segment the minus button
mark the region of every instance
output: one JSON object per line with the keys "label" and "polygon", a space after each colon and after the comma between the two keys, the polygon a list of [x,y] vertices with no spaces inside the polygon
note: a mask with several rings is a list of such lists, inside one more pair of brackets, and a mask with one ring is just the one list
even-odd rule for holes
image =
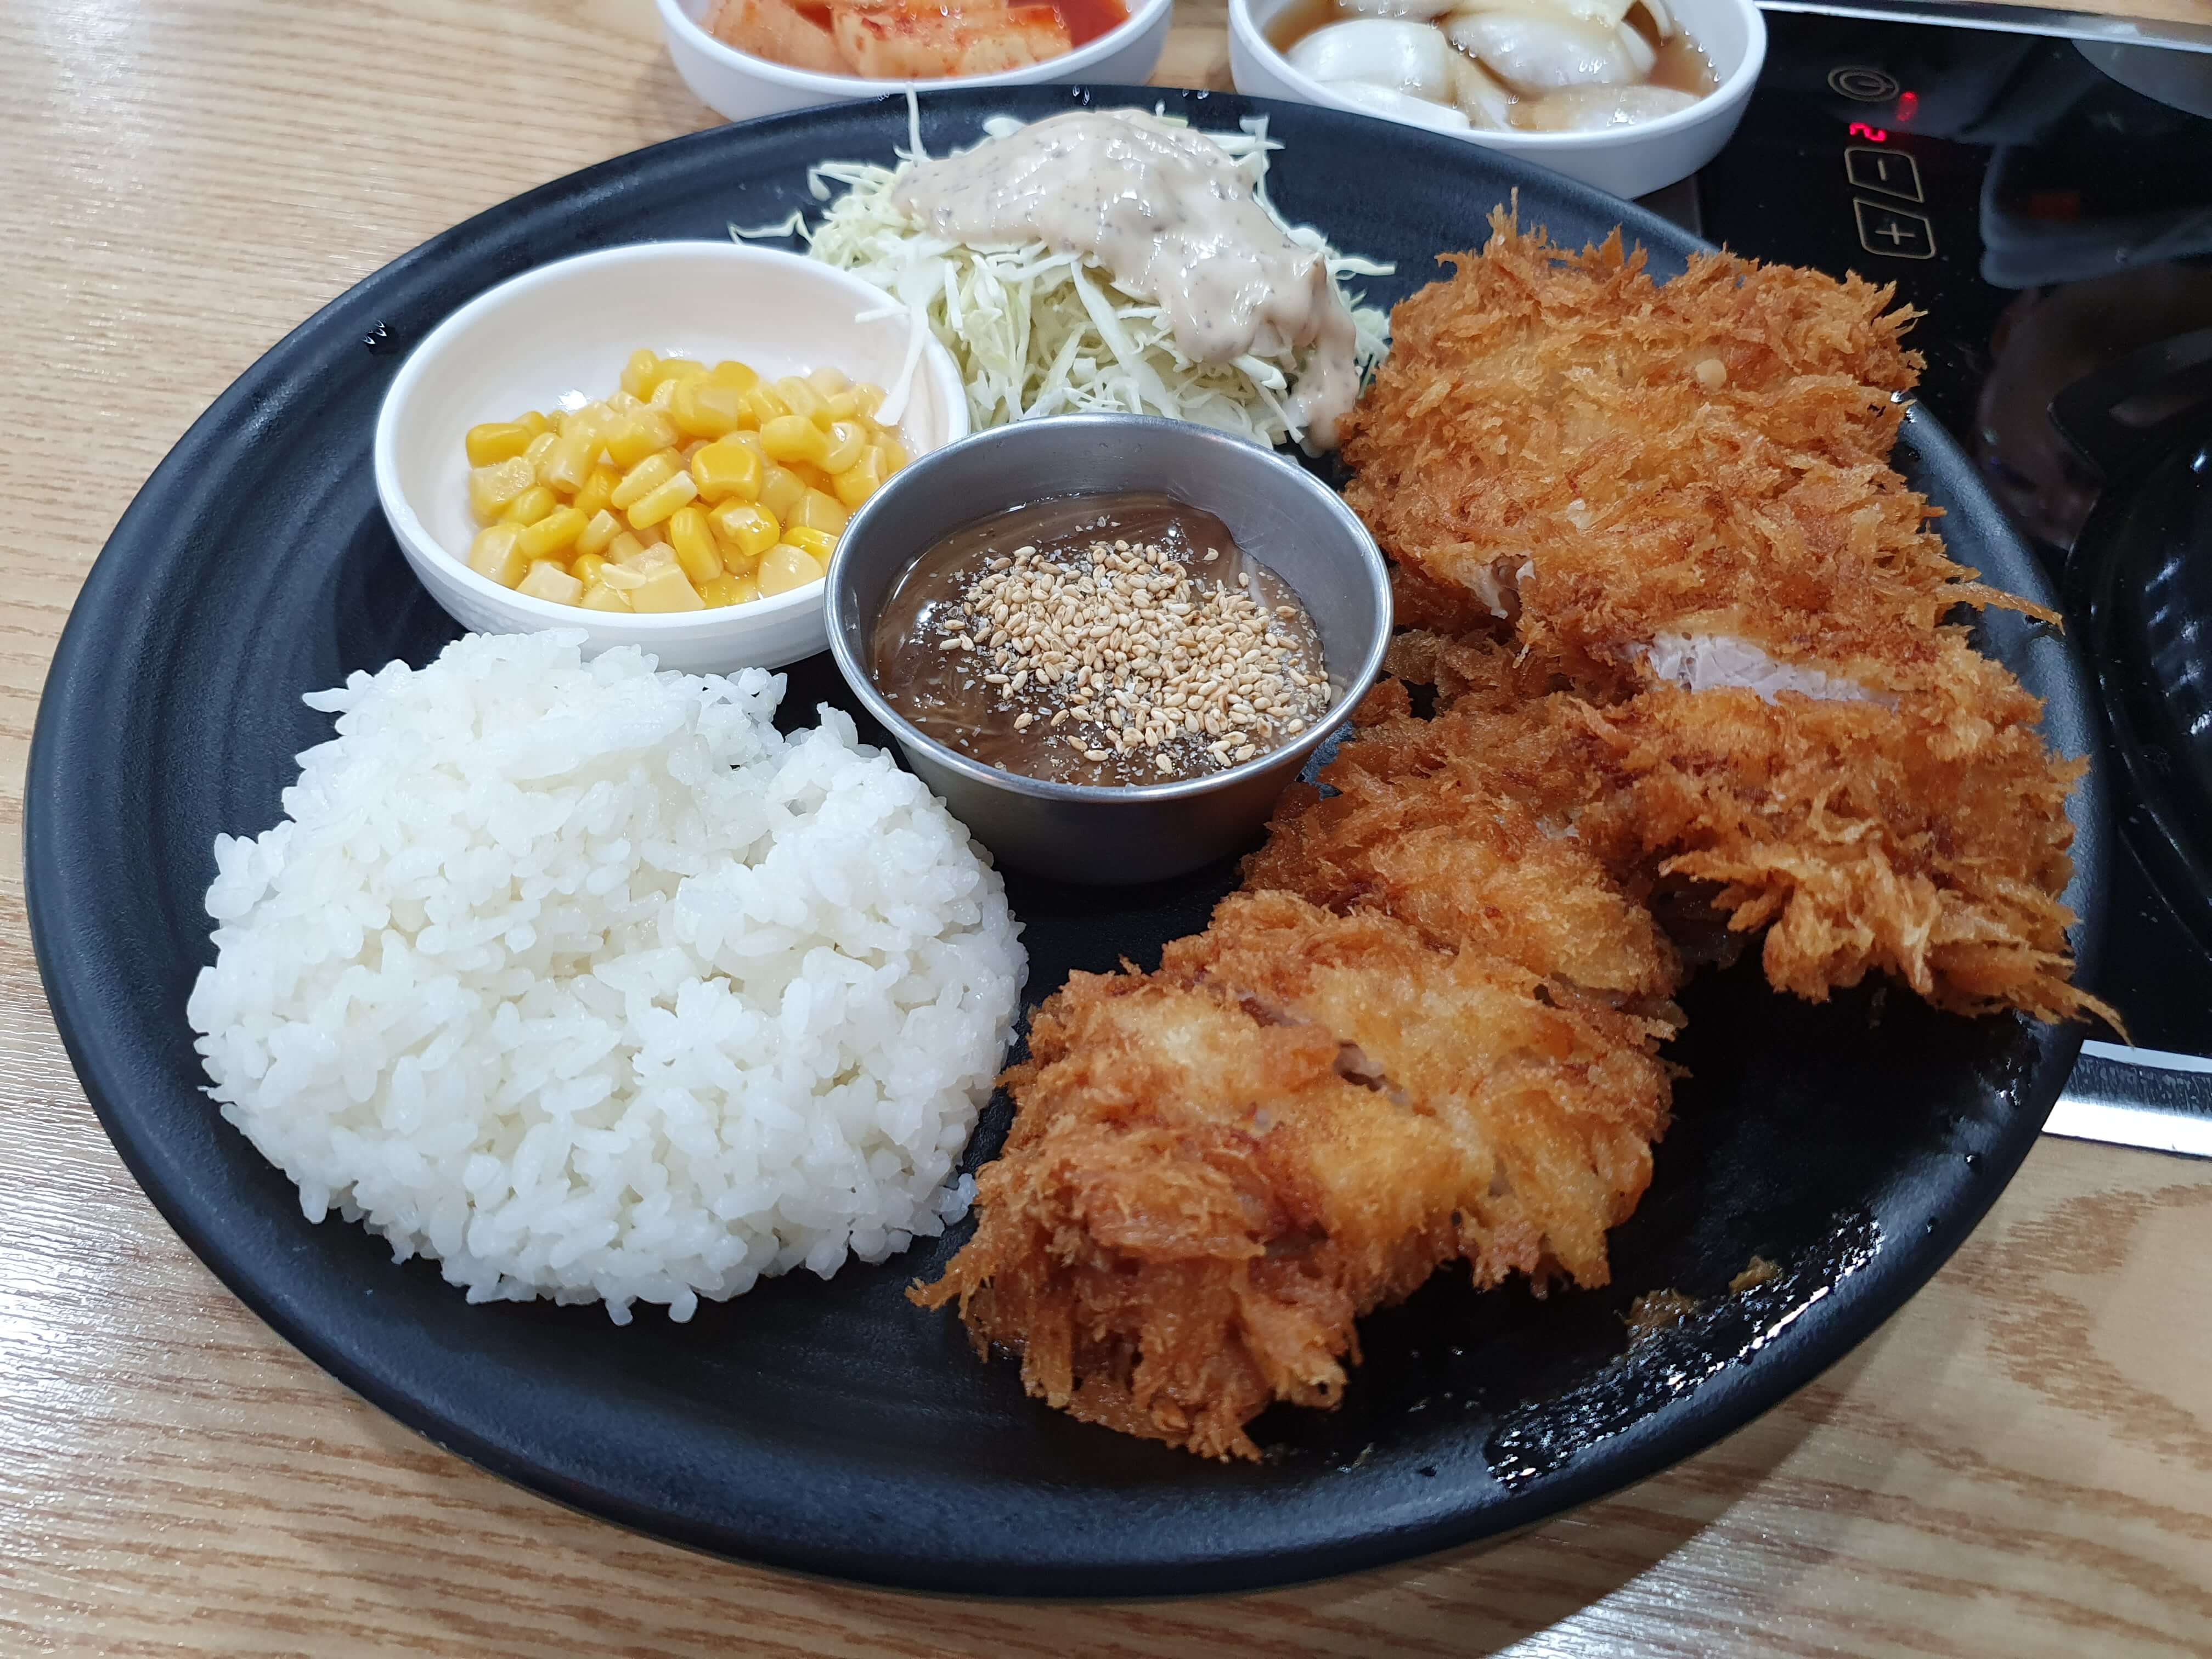
{"label": "minus button", "polygon": [[1853,187],[1869,190],[1916,202],[1924,200],[1921,182],[1913,156],[1900,151],[1869,146],[1850,146],[1844,151],[1847,179]]}

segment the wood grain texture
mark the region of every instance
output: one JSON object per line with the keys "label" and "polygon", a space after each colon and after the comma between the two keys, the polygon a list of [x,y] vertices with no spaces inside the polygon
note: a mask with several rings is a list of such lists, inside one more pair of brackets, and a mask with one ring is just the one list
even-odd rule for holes
{"label": "wood grain texture", "polygon": [[[143,1655],[1008,1655],[1297,1659],[1303,1655],[2205,1654],[2212,1644],[2212,1168],[2073,1143],[2046,1142],[1960,1258],[1874,1341],[1786,1406],[1707,1455],[1623,1495],[1494,1548],[1294,1592],[1161,1606],[1056,1610],[932,1601],[844,1589],[710,1562],[571,1515],[490,1479],[377,1414],[274,1339],[182,1249],[122,1170],[85,1106],[52,1030],[25,938],[18,852],[23,758],[46,664],[79,582],[131,489],[225,384],[295,323],[357,278],[456,220],[571,168],[709,123],[667,67],[647,0],[0,0],[0,1652]],[[1218,4],[1186,0],[1162,79],[1226,84]]]}

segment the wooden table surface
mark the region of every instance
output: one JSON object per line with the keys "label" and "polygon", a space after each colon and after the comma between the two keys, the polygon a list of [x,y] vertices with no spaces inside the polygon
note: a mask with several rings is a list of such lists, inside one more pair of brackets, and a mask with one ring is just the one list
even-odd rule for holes
{"label": "wooden table surface", "polygon": [[[1783,1408],[1674,1472],[1500,1547],[1294,1591],[1170,1605],[1064,1610],[916,1599],[803,1581],[703,1559],[569,1514],[442,1454],[349,1394],[264,1330],[169,1233],[102,1138],[55,1038],[26,937],[19,854],[22,767],[49,654],[85,571],[134,487],[211,398],[287,330],[355,280],[477,210],[587,163],[710,123],[663,57],[648,0],[0,0],[0,1651],[92,1654],[754,1655],[1301,1655],[2207,1654],[2212,1644],[2212,1164],[2047,1140],[1958,1259],[1881,1334]],[[1186,0],[1160,79],[1226,85],[1218,0]]]}

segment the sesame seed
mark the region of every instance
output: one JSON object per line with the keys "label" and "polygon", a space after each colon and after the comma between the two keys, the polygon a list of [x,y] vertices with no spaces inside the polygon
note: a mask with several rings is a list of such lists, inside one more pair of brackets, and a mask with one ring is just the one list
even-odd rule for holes
{"label": "sesame seed", "polygon": [[961,596],[957,616],[969,619],[937,648],[981,653],[980,682],[1012,715],[1012,730],[1072,728],[1061,741],[1093,764],[1149,758],[1148,773],[1202,770],[1249,758],[1304,728],[1325,709],[1328,696],[1318,641],[1303,612],[1284,598],[1264,572],[1241,571],[1235,584],[1194,570],[1222,562],[1222,548],[1188,555],[1174,545],[1121,539],[1039,549],[1029,544],[985,559]]}

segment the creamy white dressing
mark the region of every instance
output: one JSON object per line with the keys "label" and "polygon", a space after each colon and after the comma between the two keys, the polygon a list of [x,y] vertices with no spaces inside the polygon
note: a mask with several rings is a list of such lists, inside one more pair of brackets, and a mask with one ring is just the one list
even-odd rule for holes
{"label": "creamy white dressing", "polygon": [[1249,181],[1222,149],[1201,135],[1133,111],[1074,112],[1034,124],[957,155],[917,163],[895,188],[893,203],[934,234],[978,247],[1042,241],[1056,251],[1097,261],[1125,292],[1161,306],[1179,349],[1195,363],[1229,363],[1244,356],[1310,350],[1290,402],[1310,447],[1334,447],[1338,423],[1354,404],[1359,390],[1353,320],[1336,290],[1322,254],[1290,238],[1255,198]]}

